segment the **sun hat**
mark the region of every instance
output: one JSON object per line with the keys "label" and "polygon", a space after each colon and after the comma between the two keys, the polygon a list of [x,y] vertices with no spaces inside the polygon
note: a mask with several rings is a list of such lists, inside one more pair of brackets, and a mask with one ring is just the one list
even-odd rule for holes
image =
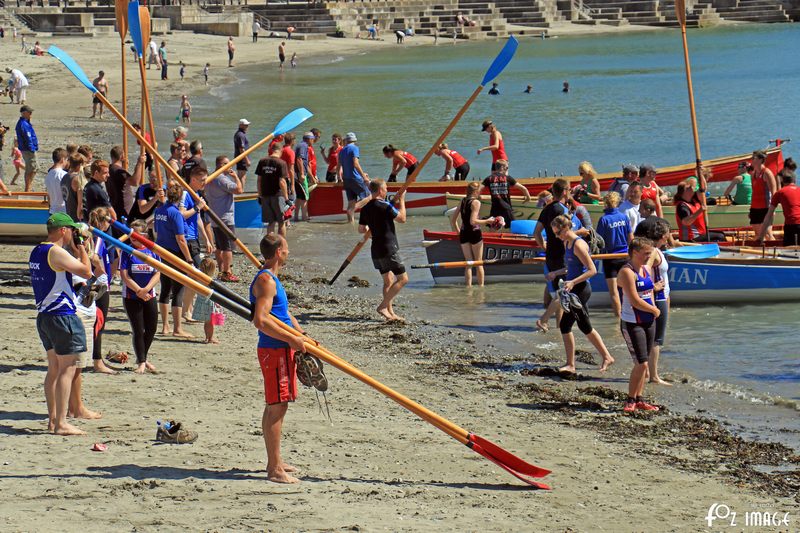
{"label": "sun hat", "polygon": [[482,127],[481,131],[486,131],[489,126],[493,125],[493,121],[491,120],[486,120],[482,123]]}
{"label": "sun hat", "polygon": [[247,119],[241,118],[239,122],[239,125],[250,125],[251,123]]}
{"label": "sun hat", "polygon": [[356,133],[352,132],[348,132],[344,137],[344,141],[355,142],[357,141]]}

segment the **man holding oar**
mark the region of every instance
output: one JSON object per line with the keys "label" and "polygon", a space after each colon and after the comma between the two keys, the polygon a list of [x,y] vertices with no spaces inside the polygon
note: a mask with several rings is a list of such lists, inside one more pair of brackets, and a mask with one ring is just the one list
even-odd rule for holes
{"label": "man holding oar", "polygon": [[281,429],[289,402],[293,402],[297,396],[296,368],[294,359],[296,351],[304,351],[304,338],[287,333],[270,319],[271,314],[285,324],[303,332],[294,316],[289,313],[286,293],[277,275],[288,259],[289,251],[287,241],[279,235],[270,234],[263,237],[260,243],[260,250],[264,260],[263,266],[256,275],[250,287],[250,300],[254,305],[253,323],[258,330],[258,357],[263,376],[266,405],[262,417],[262,431],[266,447],[268,480],[278,483],[299,483],[300,480],[290,474],[298,470],[282,460],[280,452]]}

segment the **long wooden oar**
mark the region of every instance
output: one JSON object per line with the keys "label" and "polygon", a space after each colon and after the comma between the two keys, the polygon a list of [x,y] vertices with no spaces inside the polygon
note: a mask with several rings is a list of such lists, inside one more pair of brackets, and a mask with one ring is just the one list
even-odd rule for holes
{"label": "long wooden oar", "polygon": [[[141,126],[144,133],[145,120],[150,133],[152,146],[157,150],[156,134],[147,84],[145,64],[143,53],[144,48],[148,45],[150,38],[150,15],[147,7],[139,6],[138,0],[134,0],[128,4],[129,29],[137,53],[142,92],[142,119]],[[161,188],[163,183],[160,165],[155,165],[157,188]],[[146,149],[142,145],[142,150]]]}
{"label": "long wooden oar", "polygon": [[124,234],[123,237],[127,237],[142,244],[147,248],[157,253],[161,258],[166,260],[186,274],[201,282],[206,284],[217,292],[244,307],[248,308],[252,307],[249,301],[231,289],[212,277],[205,274],[193,265],[182,260],[168,250],[162,247],[119,221],[109,219],[109,222],[118,230]]}
{"label": "long wooden oar", "polygon": [[234,158],[227,164],[214,171],[206,179],[206,184],[212,181],[249,155],[278,135],[283,134],[293,129],[313,116],[311,112],[304,108],[298,108],[287,115],[279,122],[271,133]]}
{"label": "long wooden oar", "polygon": [[[115,13],[117,29],[121,39],[121,70],[122,114],[127,117],[127,90],[125,38],[128,32],[127,11],[127,6],[128,0],[115,0]],[[122,139],[123,157],[127,171],[128,157],[128,136],[127,131],[123,125],[122,132]]]}
{"label": "long wooden oar", "polygon": [[[434,426],[530,485],[542,489],[549,489],[549,486],[534,480],[550,474],[549,470],[530,464],[481,436],[471,433],[401,394],[364,373],[317,342],[271,315],[270,321],[286,333],[303,339],[305,350],[360,381],[375,389]],[[145,254],[137,251],[99,230],[93,229],[97,235],[114,245],[143,259],[163,274],[176,280],[195,291],[217,302],[248,320],[252,320],[252,305],[248,303],[244,306],[229,300],[225,302],[227,297],[216,292],[207,284],[213,281],[210,277],[195,269],[185,261],[170,252],[162,256],[178,268],[184,271],[187,275],[182,274]],[[157,246],[148,239],[144,238],[135,232],[129,231],[132,238],[155,250]]]}
{"label": "long wooden oar", "polygon": [[[430,159],[439,146],[447,137],[487,84],[497,77],[505,68],[514,56],[519,44],[515,37],[511,36],[487,70],[481,82],[429,150],[418,164],[415,170],[398,191],[397,195],[404,193],[415,180],[422,169]],[[346,258],[329,282],[331,286],[370,239],[369,229]]]}
{"label": "long wooden oar", "polygon": [[218,293],[214,290],[195,281],[191,278],[166,265],[147,254],[135,249],[132,247],[96,228],[92,227],[92,232],[97,236],[113,246],[118,248],[140,259],[156,269],[161,273],[175,280],[228,309],[238,315],[249,321],[252,313],[250,309],[243,306]]}
{"label": "long wooden oar", "polygon": [[[688,94],[693,139],[696,158],[696,170],[698,182],[703,190],[700,198],[704,208],[706,208],[706,200],[705,191],[708,185],[706,180],[702,175],[702,164],[694,98],[691,69],[686,30],[686,7],[685,0],[675,0],[674,8],[681,27],[682,42],[684,54],[685,72]],[[709,235],[709,222],[707,208],[704,213],[705,224],[707,232],[706,237],[708,241]]]}
{"label": "long wooden oar", "polygon": [[[172,178],[184,188],[196,202],[201,202],[200,197],[166,161],[150,143],[137,131],[133,127],[123,115],[93,86],[84,72],[80,67],[66,52],[55,46],[50,46],[48,50],[49,54],[57,59],[88,89],[100,99],[112,113],[116,116],[147,150],[155,160],[157,164],[161,164],[170,174]],[[220,218],[206,205],[204,209],[215,223],[237,246],[255,266],[260,266],[261,262]]]}

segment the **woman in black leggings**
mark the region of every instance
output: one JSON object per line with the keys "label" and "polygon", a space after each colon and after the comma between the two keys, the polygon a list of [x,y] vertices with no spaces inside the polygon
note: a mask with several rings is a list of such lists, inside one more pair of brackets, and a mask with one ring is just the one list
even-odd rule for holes
{"label": "woman in black leggings", "polygon": [[[123,281],[123,287],[122,291],[124,308],[131,324],[134,350],[136,355],[137,363],[136,373],[142,374],[148,371],[152,372],[156,370],[153,364],[146,359],[158,326],[158,307],[156,301],[154,288],[160,280],[160,273],[141,259],[127,253],[123,252],[120,259],[120,274]],[[147,226],[144,221],[136,220],[131,225],[133,230],[143,234]],[[152,257],[156,257],[154,253],[136,241],[134,245],[137,250]]]}
{"label": "woman in black leggings", "polygon": [[551,222],[551,226],[555,235],[565,243],[565,268],[549,272],[546,276],[550,281],[561,275],[566,275],[566,280],[563,286],[563,291],[577,297],[580,302],[569,305],[569,310],[565,310],[559,324],[565,349],[567,361],[566,365],[560,368],[559,371],[575,372],[575,343],[572,329],[576,322],[581,331],[597,350],[603,359],[600,369],[603,373],[614,361],[598,332],[593,328],[589,319],[588,308],[588,301],[591,295],[591,288],[588,280],[597,273],[596,266],[591,258],[588,244],[573,231],[571,219],[565,215],[560,215]]}
{"label": "woman in black leggings", "polygon": [[[93,347],[92,354],[94,371],[99,373],[116,374],[116,372],[107,366],[102,358],[102,337],[108,317],[108,312],[110,301],[110,287],[111,259],[104,240],[99,238],[95,238],[94,247],[94,253],[98,254],[101,258],[105,274],[98,278],[97,284],[106,284],[106,289],[100,297],[96,299],[97,313],[93,332]],[[109,229],[110,223],[106,220],[110,213],[106,207],[97,207],[89,213],[89,224],[105,232]]]}

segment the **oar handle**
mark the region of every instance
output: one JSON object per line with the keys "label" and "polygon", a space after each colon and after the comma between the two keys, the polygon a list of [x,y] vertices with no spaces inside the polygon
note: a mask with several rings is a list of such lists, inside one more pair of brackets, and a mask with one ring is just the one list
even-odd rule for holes
{"label": "oar handle", "polygon": [[226,172],[239,162],[243,160],[262,146],[274,138],[274,133],[270,133],[270,134],[245,150],[226,164],[213,172],[206,178],[205,183],[209,183],[215,180],[219,176]]}

